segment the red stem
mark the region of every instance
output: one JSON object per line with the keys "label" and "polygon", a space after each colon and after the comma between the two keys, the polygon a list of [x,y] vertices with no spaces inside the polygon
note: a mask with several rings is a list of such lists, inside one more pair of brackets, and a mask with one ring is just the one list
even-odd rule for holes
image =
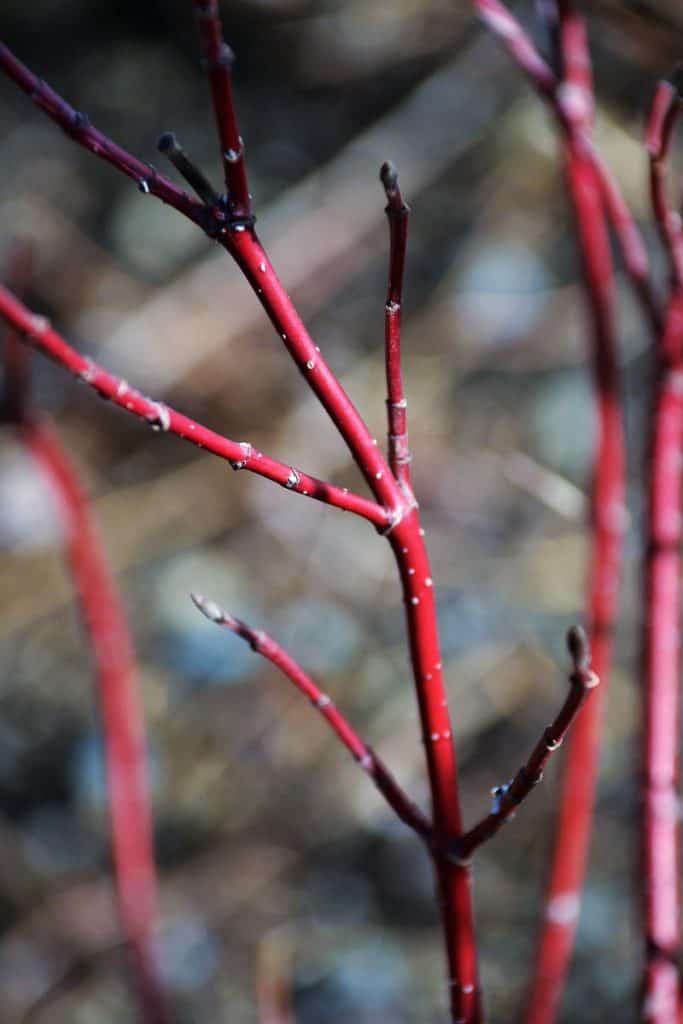
{"label": "red stem", "polygon": [[129,153],[91,125],[87,115],[75,110],[60,96],[16,58],[6,45],[0,42],[0,66],[29,97],[37,105],[76,142],[100,158],[111,164],[122,173],[136,181],[141,191],[155,196],[203,227],[206,221],[206,212],[204,206],[175,185],[154,169]]}
{"label": "red stem", "polygon": [[249,222],[251,218],[251,207],[245,165],[243,141],[239,133],[234,104],[231,72],[234,56],[232,50],[224,43],[217,0],[193,0],[195,14],[203,60],[208,74],[216,123],[221,149],[229,205],[233,219]]}
{"label": "red stem", "polygon": [[158,917],[156,878],[146,760],[146,746],[144,717],[137,681],[135,660],[125,616],[86,498],[75,471],[57,437],[42,423],[23,426],[24,441],[58,494],[66,535],[68,557],[96,666],[104,733],[112,843],[118,902],[124,935],[130,944],[134,977],[144,1024],[167,1024],[169,1018],[155,957],[154,932]]}
{"label": "red stem", "polygon": [[645,611],[643,657],[643,812],[642,857],[644,878],[643,922],[645,946],[641,1019],[656,1024],[669,1024],[679,1019],[680,981],[678,966],[681,924],[679,866],[680,852],[679,767],[681,564],[683,470],[681,464],[681,443],[683,439],[683,235],[678,215],[669,209],[666,193],[666,163],[679,111],[679,95],[669,83],[660,83],[653,99],[646,131],[646,144],[650,158],[650,180],[653,211],[670,261],[672,290],[664,326],[658,342],[648,469],[648,506],[645,572]]}
{"label": "red stem", "polygon": [[254,630],[245,623],[222,610],[216,603],[196,594],[192,594],[192,600],[200,611],[211,621],[226,628],[246,641],[252,649],[275,665],[313,705],[327,722],[340,741],[369,776],[397,816],[427,842],[431,841],[432,827],[425,815],[407,795],[389,770],[375,753],[360,737],[345,717],[336,707],[329,696],[325,694],[301,667],[281,646],[262,630]]}
{"label": "red stem", "polygon": [[409,207],[403,200],[395,167],[389,161],[381,167],[380,176],[387,198],[386,212],[390,231],[390,251],[387,296],[385,306],[385,357],[387,388],[388,441],[388,458],[393,473],[409,501],[413,498],[410,476],[411,456],[408,443],[406,410],[407,404],[403,387],[401,364],[401,328],[403,284],[407,239]]}
{"label": "red stem", "polygon": [[[585,146],[585,133],[591,117],[593,99],[576,91],[575,102],[567,104],[569,133],[565,149],[566,172],[577,226],[593,332],[592,357],[598,419],[598,431],[591,502],[591,550],[588,587],[589,629],[595,672],[607,685],[611,669],[613,632],[617,606],[624,523],[625,457],[613,306],[613,270],[603,202],[604,193],[591,152]],[[595,798],[605,686],[596,699],[590,702],[579,717],[569,740],[544,915],[539,938],[526,1018],[528,1024],[548,1024],[555,1019],[565,982],[575,938],[581,892],[583,887]],[[560,6],[560,42],[564,70],[569,72],[574,90],[590,88],[589,60],[584,31],[579,29],[570,4]]]}
{"label": "red stem", "polygon": [[528,759],[510,782],[493,790],[493,804],[491,812],[464,834],[451,853],[459,860],[467,861],[478,848],[494,836],[515,814],[521,804],[542,779],[547,763],[560,746],[589,694],[600,682],[599,678],[590,668],[590,653],[585,635],[579,627],[574,627],[568,633],[568,646],[573,659],[573,670],[570,676],[570,689],[562,707],[553,721],[544,731]]}
{"label": "red stem", "polygon": [[681,614],[680,559],[682,503],[681,443],[683,436],[683,292],[679,290],[672,296],[658,352],[658,371],[655,389],[649,456],[649,482],[645,584],[643,784],[643,846],[645,955],[642,1020],[659,1024],[670,1024],[677,1020],[679,991],[678,959],[680,951],[679,804],[680,618]]}
{"label": "red stem", "polygon": [[[457,767],[445,685],[443,679],[431,572],[417,510],[407,502],[361,417],[316,348],[273,269],[253,230],[234,230],[221,239],[246,276],[297,365],[342,436],[378,500],[392,510],[392,525],[387,532],[402,580],[414,679],[426,752],[433,807],[435,849],[444,851],[462,832]],[[475,1024],[483,1019],[478,978],[469,868],[451,863],[443,855],[435,855],[439,883],[448,961],[452,1020]]]}
{"label": "red stem", "polygon": [[[147,1024],[165,1024],[169,1021],[162,984],[155,961],[154,934],[158,917],[156,879],[146,761],[144,716],[139,696],[134,655],[124,613],[85,494],[61,443],[49,427],[31,415],[29,389],[30,350],[25,346],[19,325],[8,323],[6,332],[4,408],[9,420],[16,425],[25,444],[56,492],[66,535],[68,557],[96,667],[105,739],[111,831],[117,896],[123,932],[131,951],[133,976],[140,1003],[141,1019]],[[20,293],[28,286],[32,263],[31,244],[19,241],[13,250],[8,277]]]}
{"label": "red stem", "polygon": [[362,516],[383,531],[391,522],[386,510],[374,502],[324,481],[312,477],[293,467],[266,456],[247,442],[235,442],[220,435],[162,403],[150,399],[72,348],[44,318],[35,315],[0,285],[0,314],[36,347],[93,389],[97,394],[145,421],[155,429],[171,433],[230,462],[234,469],[244,469],[271,480],[295,492]]}
{"label": "red stem", "polygon": [[[586,157],[593,165],[605,205],[605,210],[614,228],[625,268],[641,304],[645,317],[656,333],[661,325],[661,316],[649,279],[647,250],[634,219],[613,176],[595,149],[591,140],[584,136],[582,142]],[[566,137],[573,133],[571,93],[567,104],[567,94],[562,92],[553,72],[537,51],[534,45],[517,20],[499,0],[470,0],[485,24],[496,35],[537,92],[549,106]]]}
{"label": "red stem", "polygon": [[646,131],[646,145],[650,159],[650,190],[652,206],[660,236],[669,260],[673,285],[677,288],[683,287],[683,232],[680,215],[669,207],[666,186],[666,163],[681,105],[681,100],[675,87],[668,82],[663,81],[658,84],[651,106]]}

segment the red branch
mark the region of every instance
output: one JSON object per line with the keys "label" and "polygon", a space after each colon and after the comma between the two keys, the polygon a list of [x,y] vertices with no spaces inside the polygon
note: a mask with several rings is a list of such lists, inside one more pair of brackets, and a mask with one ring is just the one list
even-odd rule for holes
{"label": "red branch", "polygon": [[[500,40],[532,86],[549,106],[564,134],[569,137],[575,129],[572,115],[572,99],[577,95],[573,90],[563,91],[553,72],[537,51],[534,45],[517,20],[499,0],[471,0],[485,24]],[[645,316],[656,332],[660,329],[661,315],[650,283],[647,250],[634,219],[613,176],[594,147],[590,139],[584,135],[581,141],[587,158],[593,165],[601,191],[607,214],[614,228],[625,268],[640,302]]]}
{"label": "red branch", "polygon": [[48,427],[41,423],[25,426],[22,437],[57,493],[66,534],[68,559],[96,666],[104,734],[112,844],[119,907],[124,935],[130,943],[135,981],[145,1024],[167,1024],[169,1019],[155,957],[154,930],[158,919],[156,877],[147,771],[144,715],[141,703],[134,655],[123,608],[80,482],[60,442]]}
{"label": "red branch", "polygon": [[231,49],[224,43],[217,0],[193,0],[194,9],[203,59],[209,79],[217,129],[220,143],[229,204],[234,223],[239,220],[249,222],[251,218],[251,207],[245,166],[243,141],[240,135],[234,105],[231,68],[234,62],[234,55]]}
{"label": "red branch", "polygon": [[675,287],[683,288],[683,232],[680,215],[670,207],[667,197],[666,184],[666,163],[681,105],[681,99],[676,88],[668,82],[663,81],[658,84],[651,106],[646,131],[646,146],[650,159],[650,186],[651,200],[657,226],[670,263],[672,280]]}
{"label": "red branch", "polygon": [[431,823],[405,792],[382,761],[361,738],[332,701],[290,655],[264,631],[254,630],[243,622],[224,611],[216,603],[197,594],[192,594],[192,599],[197,608],[211,621],[226,628],[246,641],[252,649],[275,665],[311,703],[319,712],[342,743],[372,780],[379,791],[399,818],[429,843],[431,839],[432,829]]}
{"label": "red branch", "polygon": [[665,184],[666,160],[679,110],[679,96],[668,83],[660,83],[653,99],[645,136],[650,159],[652,202],[660,233],[670,260],[672,287],[664,328],[658,342],[648,467],[648,506],[645,574],[645,608],[643,658],[643,813],[642,856],[644,879],[643,917],[645,957],[642,991],[642,1019],[653,1024],[667,1024],[678,1019],[680,983],[678,966],[681,922],[679,866],[680,852],[679,766],[681,567],[683,469],[681,463],[681,443],[683,436],[683,235],[678,215],[668,208]]}
{"label": "red branch", "polygon": [[659,1024],[676,1021],[679,986],[678,959],[680,951],[679,811],[679,759],[681,570],[682,504],[681,440],[683,436],[683,293],[679,289],[672,298],[659,348],[649,455],[649,484],[645,584],[643,784],[643,836],[645,967],[643,982],[643,1020]]}
{"label": "red branch", "polygon": [[[589,136],[593,107],[589,55],[583,23],[568,0],[558,3],[557,39],[563,78],[560,84],[512,15],[498,0],[474,0],[475,5],[554,113],[564,137],[566,172],[576,220],[593,329],[593,364],[599,427],[592,494],[592,547],[588,593],[590,633],[596,671],[601,679],[608,680],[611,657],[611,637],[616,610],[624,517],[624,453],[613,313],[613,272],[605,215],[609,216],[615,228],[626,267],[651,323],[657,328],[660,319],[647,276],[647,255],[634,221],[614,181],[594,149]],[[591,701],[577,721],[570,738],[556,833],[545,917],[538,948],[527,1013],[527,1024],[548,1024],[555,1019],[573,945],[592,817],[597,771],[603,698]]]}
{"label": "red branch", "polygon": [[459,861],[467,861],[477,849],[496,834],[515,814],[520,805],[542,779],[547,764],[554,752],[558,750],[590,692],[600,683],[599,677],[590,669],[590,651],[586,637],[581,627],[571,627],[567,637],[567,644],[573,663],[573,670],[569,678],[570,689],[562,707],[553,721],[544,731],[528,759],[510,782],[494,789],[492,809],[480,822],[465,833],[450,853]]}
{"label": "red branch", "polygon": [[387,387],[388,449],[389,463],[393,473],[408,498],[412,498],[410,475],[411,456],[408,444],[406,408],[407,404],[404,393],[401,368],[401,327],[403,283],[407,238],[409,207],[403,200],[395,167],[389,161],[382,165],[380,176],[387,198],[386,212],[390,231],[390,252],[387,296],[385,306],[385,358]]}
{"label": "red branch", "polygon": [[386,529],[390,522],[387,511],[372,501],[310,476],[297,469],[266,456],[247,442],[231,441],[160,402],[150,399],[75,350],[53,329],[46,319],[33,314],[8,291],[0,285],[0,314],[37,348],[89,386],[99,395],[148,423],[154,429],[171,433],[230,462],[234,469],[244,469],[271,480],[292,491],[357,514],[367,519],[380,529]]}
{"label": "red branch", "polygon": [[136,181],[141,191],[155,196],[201,226],[206,224],[206,215],[204,206],[176,186],[150,166],[130,154],[93,126],[86,115],[74,109],[60,96],[16,58],[6,45],[0,42],[0,66],[29,97],[40,108],[76,142],[100,158],[111,164],[122,173]]}
{"label": "red branch", "polygon": [[[585,31],[570,2],[559,5],[559,40],[563,72],[570,77],[559,89],[572,91],[564,96],[569,135],[565,144],[566,173],[577,227],[592,328],[592,359],[598,423],[591,502],[591,552],[589,564],[588,599],[589,632],[595,670],[606,685],[610,674],[614,623],[616,617],[624,524],[625,456],[614,317],[614,286],[611,253],[605,217],[604,193],[594,159],[585,145],[593,110],[589,58]],[[596,790],[605,689],[586,707],[570,737],[563,779],[546,902],[529,997],[527,1020],[530,1024],[547,1024],[554,1020],[564,986],[575,937],[581,893],[584,880]]]}

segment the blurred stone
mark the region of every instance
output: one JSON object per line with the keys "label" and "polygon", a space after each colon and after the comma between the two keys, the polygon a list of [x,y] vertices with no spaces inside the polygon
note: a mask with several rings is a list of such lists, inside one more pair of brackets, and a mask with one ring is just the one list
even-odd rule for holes
{"label": "blurred stone", "polygon": [[220,950],[216,938],[199,916],[182,918],[165,927],[160,940],[160,957],[163,976],[170,989],[185,992],[191,992],[203,989],[217,971],[220,959]]}
{"label": "blurred stone", "polygon": [[13,442],[0,447],[0,548],[27,550],[55,545],[61,542],[61,527],[59,510],[54,492],[47,482],[37,463],[27,455],[26,450]]}
{"label": "blurred stone", "polygon": [[124,261],[136,272],[156,280],[162,280],[169,275],[177,272],[197,250],[202,241],[194,224],[185,218],[175,215],[153,197],[142,194],[132,181],[129,190],[123,193],[111,214],[110,231],[112,243]]}
{"label": "blurred stone", "polygon": [[544,381],[530,410],[530,425],[534,443],[539,460],[581,485],[587,476],[594,445],[595,417],[594,404],[589,377],[586,373],[566,372],[551,375]]}
{"label": "blurred stone", "polygon": [[476,243],[463,257],[463,267],[457,283],[457,292],[453,298],[453,315],[461,319],[464,332],[472,331],[481,343],[492,347],[505,346],[528,334],[543,317],[549,289],[552,281],[544,265],[531,249],[519,241],[497,238],[490,243]]}
{"label": "blurred stone", "polygon": [[170,560],[154,576],[154,608],[161,630],[160,653],[180,684],[195,685],[209,682],[231,684],[253,677],[261,668],[258,658],[244,641],[202,616],[190,599],[190,593],[196,591],[217,602],[222,608],[258,628],[262,626],[263,613],[256,609],[253,599],[253,584],[236,558],[222,554],[218,557],[208,551],[180,555]]}
{"label": "blurred stone", "polygon": [[363,632],[355,616],[338,603],[330,600],[316,600],[301,599],[289,603],[277,611],[273,620],[273,635],[282,646],[312,674],[323,677],[328,673],[342,672],[356,657],[362,645]]}
{"label": "blurred stone", "polygon": [[337,952],[333,958],[319,956],[316,964],[311,958],[298,968],[295,983],[295,1010],[300,1024],[327,1024],[331,1021],[352,1021],[356,1024],[376,1024],[379,1019],[385,1024],[402,1024],[407,1019],[402,1008],[405,1001],[404,993],[408,980],[408,971],[400,950],[393,943],[372,938],[361,932],[349,948]]}
{"label": "blurred stone", "polygon": [[22,824],[23,844],[27,860],[34,870],[45,877],[58,877],[96,866],[101,856],[101,845],[89,831],[84,829],[78,819],[70,812],[58,807],[45,805],[30,815]]}

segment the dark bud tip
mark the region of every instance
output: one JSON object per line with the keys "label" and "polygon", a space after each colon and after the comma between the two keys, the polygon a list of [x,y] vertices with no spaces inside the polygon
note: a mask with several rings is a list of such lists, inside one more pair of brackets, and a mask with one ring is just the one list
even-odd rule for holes
{"label": "dark bud tip", "polygon": [[394,164],[390,161],[387,161],[382,164],[380,171],[380,179],[388,197],[395,192],[398,186],[398,173]]}
{"label": "dark bud tip", "polygon": [[567,647],[571,658],[574,664],[577,669],[588,668],[590,661],[590,649],[587,637],[583,628],[579,625],[574,625],[568,630],[567,637]]}
{"label": "dark bud tip", "polygon": [[164,154],[172,153],[178,150],[179,146],[175,134],[169,131],[162,134],[159,139],[157,145],[158,151]]}

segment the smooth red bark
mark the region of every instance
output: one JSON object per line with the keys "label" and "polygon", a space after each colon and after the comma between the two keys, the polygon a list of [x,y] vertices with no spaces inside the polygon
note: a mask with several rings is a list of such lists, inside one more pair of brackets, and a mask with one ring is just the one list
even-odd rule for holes
{"label": "smooth red bark", "polygon": [[643,842],[645,961],[642,1020],[657,1024],[671,1024],[677,1020],[679,992],[680,915],[680,812],[679,795],[681,600],[682,483],[681,449],[683,438],[683,292],[677,291],[670,302],[659,350],[650,441],[645,579],[645,613],[643,701]]}
{"label": "smooth red bark", "polygon": [[[87,499],[76,472],[55,432],[32,412],[29,390],[30,352],[23,340],[21,325],[9,320],[6,327],[3,409],[6,420],[13,425],[56,493],[64,529],[68,560],[95,664],[104,732],[115,884],[123,935],[130,948],[133,979],[138,995],[142,1020],[147,1024],[169,1024],[163,987],[155,959],[154,936],[158,918],[157,888],[147,770],[144,714],[139,695],[135,659],[124,612]],[[12,249],[8,277],[14,287],[22,294],[29,284],[33,259],[32,246],[19,240]]]}
{"label": "smooth red bark", "polygon": [[68,558],[96,668],[103,727],[116,890],[123,933],[130,946],[134,981],[140,1002],[141,1018],[146,1024],[168,1024],[169,1018],[155,956],[154,935],[158,917],[156,878],[147,769],[144,715],[139,692],[135,660],[123,608],[80,482],[60,442],[47,426],[39,422],[25,426],[22,432],[26,444],[56,492],[65,529]]}
{"label": "smooth red bark", "polygon": [[[535,90],[548,105],[557,120],[558,126],[567,137],[573,132],[571,94],[564,93],[553,71],[543,59],[518,21],[500,0],[470,0],[486,25],[498,38]],[[589,138],[584,134],[582,141],[586,155],[594,166],[608,217],[614,229],[624,265],[640,303],[647,322],[657,329],[661,320],[658,303],[650,282],[647,250],[639,230],[614,177]]]}
{"label": "smooth red bark", "polygon": [[217,0],[193,0],[193,4],[203,61],[209,79],[217,131],[219,137],[229,208],[234,219],[249,221],[251,214],[251,198],[249,193],[246,172],[243,141],[240,135],[234,105],[231,68],[235,58],[233,52],[224,42]]}

